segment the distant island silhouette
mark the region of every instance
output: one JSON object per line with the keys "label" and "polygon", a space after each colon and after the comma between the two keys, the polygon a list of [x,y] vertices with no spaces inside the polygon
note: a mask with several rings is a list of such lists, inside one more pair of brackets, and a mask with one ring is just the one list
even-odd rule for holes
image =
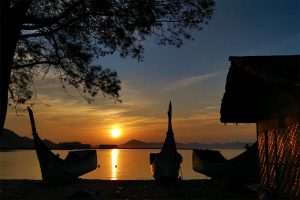
{"label": "distant island silhouette", "polygon": [[[17,134],[14,132],[8,129],[4,129],[0,141],[0,149],[35,149],[33,141],[33,139],[28,137],[22,137]],[[45,139],[44,138],[43,142],[45,145],[51,149],[69,149],[67,150],[74,149],[87,149],[91,148],[91,144],[83,144],[79,142],[65,142],[59,143],[57,144],[49,140]]]}
{"label": "distant island silhouette", "polygon": [[[146,142],[133,139],[123,144],[118,145],[110,144],[101,144],[97,146],[93,146],[89,144],[83,144],[77,141],[71,142],[63,142],[57,144],[49,140],[45,139],[42,141],[51,149],[88,149],[92,148],[107,149],[117,148],[122,149],[158,149],[162,148],[163,142]],[[34,149],[33,139],[26,137],[21,137],[16,133],[8,129],[4,129],[3,134],[0,140],[0,149]],[[254,142],[242,142],[236,141],[238,142],[220,143],[209,143],[211,144],[194,142],[192,143],[176,143],[177,149],[191,149],[195,148],[208,149],[243,149],[246,144],[250,145]]]}
{"label": "distant island silhouette", "polygon": [[[253,142],[242,142],[236,141],[238,142],[222,143],[209,143],[211,144],[203,143],[199,143],[195,142],[191,143],[176,143],[176,147],[179,149],[192,149],[196,148],[207,149],[243,149],[246,144],[250,145]],[[154,149],[158,149],[162,148],[163,144],[163,142],[155,143],[157,142],[145,142],[133,139],[123,144],[119,145],[118,144],[118,148],[129,149],[149,149],[153,148]]]}

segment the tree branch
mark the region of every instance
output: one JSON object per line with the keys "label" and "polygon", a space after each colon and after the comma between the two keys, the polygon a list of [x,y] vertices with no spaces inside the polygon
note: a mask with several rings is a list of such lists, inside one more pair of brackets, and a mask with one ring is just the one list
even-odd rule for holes
{"label": "tree branch", "polygon": [[43,64],[56,65],[60,64],[58,62],[50,61],[36,61],[38,62],[29,63],[21,65],[16,64],[12,66],[14,67],[11,68],[16,69],[20,69],[28,67],[32,67],[36,65]]}
{"label": "tree branch", "polygon": [[[50,26],[56,23],[60,20],[67,16],[78,6],[82,3],[83,3],[83,1],[79,1],[71,5],[63,12],[60,15],[46,18],[40,18],[30,15],[25,16],[24,19],[24,24],[23,26],[22,24],[21,29],[26,30],[33,30],[41,28]],[[26,24],[33,24],[31,25],[25,25]]]}
{"label": "tree branch", "polygon": [[[83,18],[84,16],[85,15],[81,15],[77,16],[77,17],[73,19],[68,21],[67,24],[63,23],[59,24],[57,24],[57,27],[52,29],[48,28],[50,29],[49,31],[41,32],[34,33],[21,35],[20,38],[23,39],[35,37],[39,37],[48,36],[59,31],[64,29],[75,23],[76,21],[80,21],[82,16]],[[24,30],[26,30],[25,28]],[[32,30],[34,30],[33,28]]]}

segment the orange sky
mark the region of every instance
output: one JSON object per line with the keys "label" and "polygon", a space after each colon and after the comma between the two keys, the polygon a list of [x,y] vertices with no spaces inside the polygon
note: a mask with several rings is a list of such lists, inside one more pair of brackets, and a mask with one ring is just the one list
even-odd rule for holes
{"label": "orange sky", "polygon": [[[241,125],[230,124],[226,125],[220,124],[220,107],[223,95],[225,91],[226,78],[230,64],[228,60],[228,56],[279,55],[288,55],[299,54],[299,1],[274,1],[271,6],[269,1],[218,1],[211,21],[200,31],[191,33],[195,41],[185,41],[183,46],[179,48],[155,45],[151,37],[144,44],[145,50],[143,62],[138,62],[134,59],[129,58],[123,59],[117,54],[96,59],[93,63],[117,71],[122,83],[121,98],[124,102],[115,104],[112,100],[98,96],[92,104],[86,103],[74,89],[68,89],[67,95],[55,80],[54,74],[49,73],[44,80],[36,80],[35,85],[39,99],[33,108],[37,125],[37,129],[43,139],[46,138],[55,142],[70,141],[78,141],[95,145],[100,144],[120,144],[132,139],[136,139],[148,142],[163,142],[167,127],[167,112],[169,101],[172,100],[173,108],[173,128],[177,142],[203,142],[207,143],[240,141],[247,142],[254,142],[256,138],[255,124]],[[8,111],[5,127],[10,129],[23,136],[30,136],[31,130],[28,115],[24,112],[21,117],[17,117],[13,111]],[[118,126],[122,132],[122,137],[115,139],[111,137],[110,132],[114,126]]]}
{"label": "orange sky", "polygon": [[[62,92],[60,88],[51,86],[52,92],[56,95],[43,94],[39,94],[39,102],[36,102],[33,108],[38,132],[43,139],[48,139],[56,143],[66,141],[78,141],[94,145],[103,144],[120,144],[132,139],[136,139],[148,142],[163,142],[167,128],[167,117],[168,101],[153,101],[144,99],[131,90],[124,84],[122,93],[123,103],[115,103],[110,99],[106,99],[102,97],[98,97],[94,103],[89,104],[79,97],[70,97]],[[224,125],[219,122],[219,107],[204,107],[196,109],[192,109],[177,101],[173,101],[173,128],[177,142],[202,142],[206,143],[239,141],[252,142],[256,139],[255,125]],[[29,119],[27,112],[21,112],[22,116],[16,116],[15,112],[10,111],[7,117],[5,127],[14,131],[22,136],[31,137],[31,129]],[[116,127],[121,130],[121,135],[118,139],[111,136],[111,130]],[[41,82],[39,87],[44,87]],[[46,103],[51,106],[45,106]]]}

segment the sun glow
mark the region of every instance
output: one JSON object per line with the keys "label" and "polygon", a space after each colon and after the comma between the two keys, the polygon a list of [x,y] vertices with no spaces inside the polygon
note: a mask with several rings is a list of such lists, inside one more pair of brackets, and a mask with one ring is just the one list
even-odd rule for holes
{"label": "sun glow", "polygon": [[116,128],[113,128],[111,132],[112,137],[117,138],[119,137],[121,133],[120,129]]}

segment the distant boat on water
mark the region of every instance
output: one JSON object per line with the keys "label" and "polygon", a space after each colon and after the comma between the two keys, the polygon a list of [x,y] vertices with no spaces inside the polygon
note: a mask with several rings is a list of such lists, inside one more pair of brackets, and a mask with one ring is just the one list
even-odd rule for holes
{"label": "distant boat on water", "polygon": [[182,161],[182,155],[177,152],[176,145],[172,128],[171,117],[172,119],[172,106],[171,101],[169,105],[168,116],[168,129],[164,143],[160,153],[151,153],[150,156],[150,163],[151,173],[153,177],[157,180],[168,181],[173,181],[178,180],[179,177],[179,173],[180,165]]}
{"label": "distant boat on water", "polygon": [[193,170],[200,173],[215,179],[224,179],[247,183],[254,183],[258,182],[259,171],[258,164],[258,146],[256,142],[244,152],[237,156],[231,159],[227,160],[220,152],[215,150],[193,149],[193,154],[192,158],[193,162]]}
{"label": "distant boat on water", "polygon": [[67,156],[64,160],[59,157],[59,155],[56,155],[52,152],[49,149],[42,141],[37,133],[33,114],[32,110],[28,106],[28,111],[30,118],[35,148],[39,162],[43,179],[46,183],[56,183],[69,182],[77,178],[82,175],[87,173],[97,168],[97,161],[96,150],[88,150],[74,151],[70,151]]}

